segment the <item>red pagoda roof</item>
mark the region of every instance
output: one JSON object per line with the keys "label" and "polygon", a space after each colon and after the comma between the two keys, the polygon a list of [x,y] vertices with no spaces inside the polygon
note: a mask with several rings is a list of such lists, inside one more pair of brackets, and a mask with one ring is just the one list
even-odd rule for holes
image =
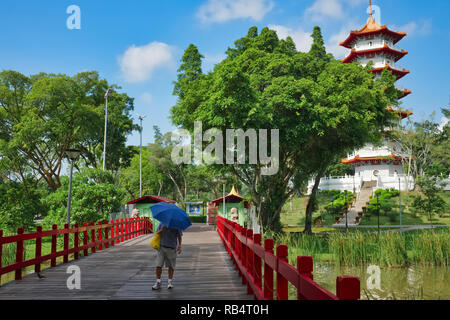
{"label": "red pagoda roof", "polygon": [[400,41],[403,37],[407,36],[405,32],[399,32],[393,31],[387,28],[386,25],[381,26],[375,21],[371,15],[368,20],[365,26],[360,30],[352,30],[348,38],[344,41],[340,43],[340,45],[350,49],[352,48],[352,44],[358,36],[366,36],[378,34],[386,34],[394,39],[394,44]]}
{"label": "red pagoda roof", "polygon": [[393,111],[395,112],[404,119],[414,114],[413,113],[413,112],[409,110],[403,111],[395,110],[391,107],[388,107],[388,111]]}
{"label": "red pagoda roof", "polygon": [[[232,190],[225,198],[225,202],[236,203],[243,201],[243,197],[240,196],[237,192],[234,186],[233,186]],[[224,198],[222,197],[223,198],[216,199],[211,202],[213,204],[217,206],[218,205],[221,203],[223,203]]]}
{"label": "red pagoda roof", "polygon": [[350,53],[347,57],[342,60],[343,63],[351,63],[357,56],[369,54],[374,54],[378,52],[384,52],[392,55],[395,56],[395,61],[397,61],[404,57],[404,56],[409,53],[405,50],[400,51],[396,49],[393,49],[386,44],[382,47],[378,48],[374,48],[365,50],[357,51],[353,48]]}
{"label": "red pagoda roof", "polygon": [[144,203],[156,203],[163,202],[167,203],[174,204],[177,202],[175,201],[164,197],[152,195],[147,195],[129,202],[126,204]]}
{"label": "red pagoda roof", "polygon": [[[385,69],[386,69],[392,72],[397,78],[397,80],[401,79],[401,78],[410,73],[411,72],[407,69],[399,69],[391,67],[389,64],[386,64],[385,67],[376,68],[372,69],[372,72],[376,73],[380,72],[380,73]],[[408,94],[411,93],[410,91]]]}
{"label": "red pagoda roof", "polygon": [[397,156],[395,156],[392,152],[390,156],[369,157],[361,157],[357,155],[352,159],[351,160],[347,159],[343,159],[341,162],[344,164],[352,164],[364,162],[380,162],[378,163],[389,161],[389,160],[400,161],[404,158],[403,157]]}

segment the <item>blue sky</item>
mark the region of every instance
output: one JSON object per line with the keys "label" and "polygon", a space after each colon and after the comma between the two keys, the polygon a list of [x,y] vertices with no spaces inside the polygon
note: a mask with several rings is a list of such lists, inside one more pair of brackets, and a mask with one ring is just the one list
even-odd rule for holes
{"label": "blue sky", "polygon": [[[122,87],[122,91],[135,98],[135,114],[145,114],[143,142],[147,144],[153,141],[152,125],[157,125],[165,132],[175,129],[169,119],[169,109],[177,102],[172,94],[173,84],[182,54],[190,43],[194,43],[205,57],[204,71],[209,70],[224,57],[224,52],[239,38],[246,35],[248,28],[255,25],[260,29],[267,26],[277,31],[280,37],[292,36],[300,51],[308,50],[311,41],[310,34],[315,25],[319,25],[322,29],[327,48],[337,58],[343,58],[347,51],[337,45],[346,38],[350,30],[362,28],[367,19],[368,0],[194,0],[184,1],[168,0],[164,1],[148,0],[119,1],[93,0],[29,0],[25,1],[0,1],[0,29],[2,33],[0,45],[0,70],[13,69],[28,75],[44,72],[73,75],[80,71],[97,70],[103,78]],[[410,53],[398,63],[412,72],[397,83],[401,86],[410,89],[414,92],[403,100],[403,106],[414,112],[414,120],[423,120],[436,111],[436,122],[441,120],[440,108],[449,104],[450,94],[449,68],[450,36],[450,2],[446,0],[421,1],[417,0],[374,0],[372,5],[380,7],[381,23],[395,30],[408,32],[408,36],[397,45]],[[66,22],[71,15],[66,12],[70,5],[79,6],[81,13],[81,29],[68,29]],[[128,140],[128,144],[139,145],[139,135],[136,131]]]}

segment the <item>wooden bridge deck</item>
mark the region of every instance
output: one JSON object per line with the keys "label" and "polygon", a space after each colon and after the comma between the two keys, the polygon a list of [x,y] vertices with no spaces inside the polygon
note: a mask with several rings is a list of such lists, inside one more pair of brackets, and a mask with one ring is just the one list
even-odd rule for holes
{"label": "wooden bridge deck", "polygon": [[[73,299],[80,300],[89,299],[178,300],[252,300],[253,296],[246,294],[246,286],[242,285],[239,277],[217,233],[210,226],[195,224],[184,233],[182,254],[178,256],[173,289],[167,290],[167,267],[163,272],[161,290],[154,292],[151,288],[155,281],[155,273],[156,251],[148,245],[153,235],[147,235],[125,242],[74,261],[43,270],[41,274],[46,278],[39,279],[36,274],[29,274],[19,281],[12,281],[0,287],[0,300],[15,299],[49,299],[54,300],[65,299]],[[66,273],[70,265],[77,265],[81,271],[81,290],[69,290],[66,283],[71,274]]]}

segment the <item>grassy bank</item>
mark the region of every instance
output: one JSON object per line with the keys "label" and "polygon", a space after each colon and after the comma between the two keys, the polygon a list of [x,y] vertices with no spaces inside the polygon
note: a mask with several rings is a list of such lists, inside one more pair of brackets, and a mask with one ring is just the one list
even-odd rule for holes
{"label": "grassy bank", "polygon": [[[444,225],[450,225],[450,212],[444,212],[439,216],[435,215],[431,221],[429,221],[428,215],[415,213],[412,209],[411,206],[415,192],[401,192],[402,206],[402,225],[425,225],[429,224]],[[292,199],[292,210],[288,200],[282,210],[280,217],[281,225],[289,226],[304,225],[305,221],[305,213],[308,197],[296,197]],[[330,215],[323,214],[325,207],[330,203],[330,199],[328,195],[319,193],[317,197],[318,208],[313,215],[313,220],[321,215],[323,220],[323,225],[333,225],[336,218]],[[398,198],[393,198],[395,202],[391,210],[391,214],[380,214],[380,225],[398,225],[400,222],[400,212],[398,202]],[[365,215],[360,224],[361,225],[378,225],[378,216],[374,214],[369,216]],[[447,208],[450,208],[450,192],[446,191],[439,194],[447,202]],[[390,218],[394,215],[395,219]]]}
{"label": "grassy bank", "polygon": [[287,244],[289,248],[289,262],[295,266],[297,256],[301,255],[312,256],[315,261],[328,261],[343,266],[356,266],[374,264],[391,267],[403,267],[415,264],[438,266],[450,266],[450,231],[447,227],[429,230],[421,230],[406,232],[379,232],[361,232],[357,230],[350,232],[337,232],[310,236],[299,233],[287,233],[275,238],[276,244]]}

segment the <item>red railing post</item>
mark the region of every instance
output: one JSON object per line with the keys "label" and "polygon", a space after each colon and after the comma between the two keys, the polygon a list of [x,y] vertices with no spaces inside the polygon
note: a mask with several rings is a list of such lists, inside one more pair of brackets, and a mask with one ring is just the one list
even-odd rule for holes
{"label": "red railing post", "polygon": [[116,219],[116,231],[115,235],[117,239],[116,240],[116,244],[119,244],[120,242],[120,226],[119,219]]}
{"label": "red railing post", "polygon": [[120,242],[123,242],[124,240],[124,223],[123,219],[124,221],[123,217],[121,220],[120,218]]}
{"label": "red railing post", "polygon": [[109,234],[109,227],[105,226],[108,224],[108,221],[103,222],[105,223],[104,234],[105,232],[105,248],[109,248],[109,240],[108,242],[109,237],[108,232]]}
{"label": "red railing post", "polygon": [[[247,234],[247,230],[246,228],[242,228],[241,230],[241,234],[243,237],[242,248],[241,253],[241,257],[240,257],[242,265],[246,270],[247,266],[247,248],[246,244]],[[247,284],[247,280],[244,273],[242,276],[242,284]],[[244,272],[246,271],[245,269]]]}
{"label": "red railing post", "polygon": [[285,245],[278,245],[276,251],[277,260],[276,287],[276,294],[277,300],[288,300],[288,282],[281,274],[278,269],[280,268],[278,266],[280,261],[288,262],[288,247]]}
{"label": "red railing post", "polygon": [[[88,233],[86,229],[83,232],[83,245],[85,246],[84,253],[83,251],[84,256],[88,256],[88,247],[87,249],[88,241],[89,241],[88,238]],[[83,225],[84,228],[88,228],[86,227],[88,226],[86,222],[84,222]]]}
{"label": "red railing post", "polygon": [[[256,286],[260,289],[262,288],[262,268],[261,259],[254,251],[253,254],[253,278],[254,276]],[[254,244],[257,245],[261,245],[261,234],[255,234],[253,237]]]}
{"label": "red railing post", "polygon": [[336,293],[337,297],[341,300],[359,300],[360,298],[360,279],[357,277],[343,276],[341,276],[336,278]]}
{"label": "red railing post", "polygon": [[[0,270],[2,267],[2,260],[3,248],[3,244],[2,240],[3,236],[3,230],[0,230]],[[0,275],[0,286],[1,284],[1,273]]]}
{"label": "red railing post", "polygon": [[126,242],[129,238],[129,218],[128,218],[126,219],[125,220],[125,226],[124,224],[125,230],[125,240]]}
{"label": "red railing post", "polygon": [[[56,254],[57,250],[57,235],[56,233],[52,235],[51,244],[51,253],[52,255]],[[51,267],[55,267],[56,265],[56,257],[52,257],[51,260]],[[57,229],[57,225],[55,224],[53,225],[52,226],[52,231],[56,231]]]}
{"label": "red railing post", "polygon": [[115,244],[115,239],[114,241],[115,233],[115,229],[114,220],[110,220],[112,221],[110,222],[112,226],[111,227],[111,246],[114,246]]}
{"label": "red railing post", "polygon": [[[20,263],[23,262],[23,241],[20,237],[16,244],[17,245],[16,254],[16,263]],[[21,280],[22,278],[22,268],[20,267],[15,270],[15,280]],[[18,230],[17,232],[19,236],[24,234],[24,228],[18,228]]]}
{"label": "red railing post", "polygon": [[[102,235],[103,231],[102,227],[101,229],[102,223],[100,220],[97,224],[97,225],[101,227],[100,228],[98,228],[98,241],[101,241],[103,240]],[[103,250],[103,244],[100,242],[98,247],[100,252],[101,251]]]}
{"label": "red railing post", "polygon": [[[313,280],[313,258],[310,256],[298,256],[297,259],[297,268],[299,275],[309,279]],[[300,286],[299,284],[298,286],[297,295],[297,299],[300,300],[306,300],[306,298],[301,291]]]}
{"label": "red railing post", "polygon": [[[235,243],[236,235],[235,233],[237,232],[236,224],[237,223],[233,222],[231,224],[230,236],[231,238],[230,242],[230,246],[232,250],[232,251],[236,252],[236,247]],[[233,263],[235,264],[235,268],[237,268],[236,260],[235,259],[234,255],[231,255]]]}
{"label": "red railing post", "polygon": [[[41,236],[42,230],[42,226],[37,226],[37,233],[35,249],[35,258],[39,260],[38,261],[35,265],[35,272],[38,273],[41,271],[41,266],[40,259],[42,255],[42,234]],[[1,266],[1,260],[0,262],[0,268]]]}
{"label": "red railing post", "polygon": [[[253,276],[253,255],[254,253],[252,249],[254,249],[252,247],[248,246],[246,248],[246,256],[247,262],[246,266],[247,270],[247,273]],[[247,243],[249,239],[252,240],[253,240],[253,230],[247,230],[247,235],[246,233],[247,239]],[[250,285],[250,283],[247,283],[247,294],[253,294],[253,291]]]}
{"label": "red railing post", "polygon": [[[264,263],[264,299],[267,300],[273,300],[273,269],[266,263]],[[265,252],[271,254],[275,253],[274,252],[273,250],[274,246],[274,240],[272,239],[265,239],[264,244]]]}
{"label": "red railing post", "polygon": [[64,227],[65,230],[63,231],[65,232],[63,237],[64,241],[63,248],[65,252],[63,256],[63,261],[64,263],[68,263],[68,253],[67,253],[69,245],[69,233],[68,235],[69,224],[65,224]]}
{"label": "red railing post", "polygon": [[[242,244],[240,240],[241,226],[238,224],[236,224],[235,234],[235,238],[236,254],[238,262],[241,263],[241,252]],[[242,275],[241,271],[237,263],[236,264],[236,268],[238,271],[239,276],[243,276]]]}
{"label": "red railing post", "polygon": [[76,230],[74,234],[74,250],[75,248],[74,255],[74,260],[77,260],[79,257],[79,225],[78,223],[74,225],[74,226]]}
{"label": "red railing post", "polygon": [[95,222],[91,222],[91,226],[93,227],[91,231],[91,244],[93,244],[93,246],[91,248],[91,253],[95,253],[96,251],[96,244],[95,246],[96,238],[95,226]]}

